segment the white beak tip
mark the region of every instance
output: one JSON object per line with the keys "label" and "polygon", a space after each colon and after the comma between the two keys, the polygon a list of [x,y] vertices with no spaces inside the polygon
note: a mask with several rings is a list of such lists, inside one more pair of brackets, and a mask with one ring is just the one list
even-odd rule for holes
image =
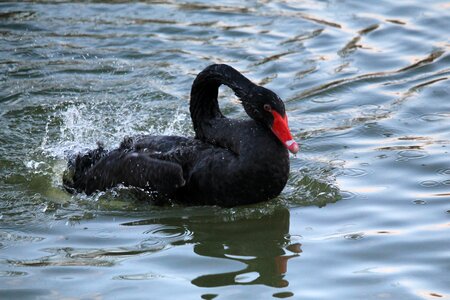
{"label": "white beak tip", "polygon": [[289,140],[285,142],[285,144],[287,148],[291,153],[295,154],[299,151],[299,147],[297,143],[293,140]]}

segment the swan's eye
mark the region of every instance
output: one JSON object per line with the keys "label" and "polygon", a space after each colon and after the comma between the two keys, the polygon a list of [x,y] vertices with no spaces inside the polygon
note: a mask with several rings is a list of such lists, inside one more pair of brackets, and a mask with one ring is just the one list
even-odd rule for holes
{"label": "swan's eye", "polygon": [[265,108],[263,109],[269,112],[271,112],[272,109],[270,105],[269,104],[265,104],[263,107]]}

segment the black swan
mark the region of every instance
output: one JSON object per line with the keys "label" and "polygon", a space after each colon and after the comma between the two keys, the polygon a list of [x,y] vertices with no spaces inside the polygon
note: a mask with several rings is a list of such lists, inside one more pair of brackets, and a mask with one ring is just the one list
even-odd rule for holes
{"label": "black swan", "polygon": [[[290,134],[284,103],[274,92],[253,83],[232,67],[224,64],[216,64],[208,67],[198,74],[191,87],[190,111],[196,138],[190,138],[175,136],[138,136],[125,139],[117,150],[106,151],[101,145],[96,149],[83,154],[78,154],[70,159],[63,180],[65,188],[70,192],[83,192],[89,194],[119,185],[135,187],[153,194],[159,203],[173,201],[180,203],[202,205],[216,205],[228,207],[265,201],[279,195],[287,182],[289,171],[289,151],[297,154],[299,147]],[[218,103],[218,88],[223,84],[231,88],[240,100],[246,112],[252,119],[244,120],[227,119],[220,111]]]}

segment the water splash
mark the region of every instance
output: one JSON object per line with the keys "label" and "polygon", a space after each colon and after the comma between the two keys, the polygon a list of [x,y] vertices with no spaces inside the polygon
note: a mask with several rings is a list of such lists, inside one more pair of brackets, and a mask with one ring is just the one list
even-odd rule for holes
{"label": "water splash", "polygon": [[41,150],[45,155],[64,160],[68,155],[89,149],[95,148],[97,143],[101,142],[108,148],[116,147],[124,137],[142,134],[148,134],[185,135],[188,127],[187,114],[177,109],[167,111],[158,106],[154,107],[137,102],[109,103],[107,99],[85,103],[74,103],[55,111],[47,123],[45,133],[42,139]]}

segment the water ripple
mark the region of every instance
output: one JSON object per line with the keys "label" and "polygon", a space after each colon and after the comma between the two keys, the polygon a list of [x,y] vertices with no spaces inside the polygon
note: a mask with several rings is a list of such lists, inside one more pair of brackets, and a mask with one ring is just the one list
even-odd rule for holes
{"label": "water ripple", "polygon": [[420,185],[426,187],[434,187],[439,185],[439,182],[432,180],[428,180],[420,182]]}
{"label": "water ripple", "polygon": [[365,176],[369,173],[367,171],[363,169],[353,168],[345,168],[341,171],[341,175],[351,177],[360,177]]}
{"label": "water ripple", "polygon": [[426,151],[416,150],[401,150],[403,151],[398,152],[398,156],[397,160],[400,161],[406,161],[410,160],[421,159],[429,155],[427,153]]}
{"label": "water ripple", "polygon": [[13,271],[0,271],[0,277],[12,277],[27,276],[28,274],[27,272]]}
{"label": "water ripple", "polygon": [[[363,81],[368,81],[377,80],[381,78],[385,78],[387,80],[392,76],[414,69],[431,64],[433,63],[445,53],[445,51],[439,50],[431,53],[431,54],[415,63],[399,69],[392,71],[378,72],[359,75],[355,77],[342,79],[337,80],[326,83],[314,88],[305,91],[298,95],[294,97],[289,99],[288,101],[297,101],[307,97],[315,96],[334,89],[340,88],[340,87],[356,83]],[[437,81],[448,79],[444,78]]]}

